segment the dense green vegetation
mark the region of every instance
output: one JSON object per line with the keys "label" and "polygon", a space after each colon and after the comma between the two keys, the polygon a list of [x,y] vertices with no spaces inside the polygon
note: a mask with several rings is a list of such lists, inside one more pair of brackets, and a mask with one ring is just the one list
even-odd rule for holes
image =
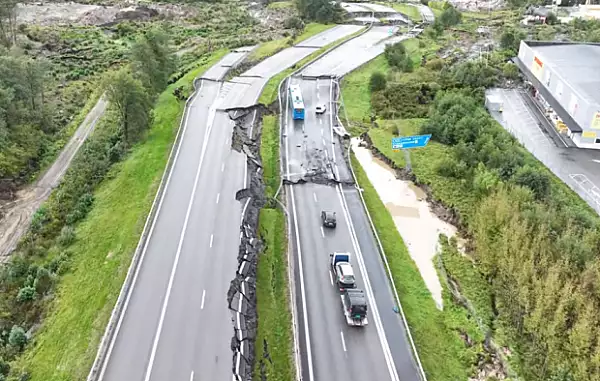
{"label": "dense green vegetation", "polygon": [[[477,363],[483,339],[483,335],[472,318],[465,310],[453,304],[447,289],[443,289],[444,312],[438,310],[416,266],[406,248],[390,214],[380,199],[375,188],[371,185],[367,176],[356,159],[352,157],[352,163],[366,203],[384,248],[401,302],[424,368],[429,380],[442,381],[464,380],[471,375],[472,366]],[[473,341],[473,345],[466,345],[459,333],[466,335]]]}
{"label": "dense green vegetation", "polygon": [[345,11],[341,7],[339,3],[328,1],[330,0],[296,0],[296,6],[302,18],[311,21],[315,21],[321,23],[338,22],[342,21],[345,15]]}
{"label": "dense green vegetation", "polygon": [[[432,132],[433,140],[426,148],[413,151],[411,157],[413,172],[418,182],[427,186],[434,198],[453,211],[468,243],[466,258],[456,253],[456,249],[446,245],[442,254],[442,263],[449,276],[458,283],[462,295],[468,299],[475,313],[469,321],[450,329],[450,342],[458,337],[460,330],[478,325],[484,334],[490,334],[496,342],[511,349],[509,359],[514,371],[527,380],[590,380],[600,377],[596,362],[600,333],[597,329],[600,301],[596,285],[600,273],[597,255],[600,245],[600,219],[582,200],[532,156],[489,116],[482,106],[482,90],[507,77],[514,77],[514,67],[505,66],[504,59],[513,52],[499,51],[489,56],[488,66],[476,61],[454,63],[434,57],[429,48],[454,37],[426,33],[414,50],[409,47],[404,49],[415,64],[411,73],[394,64],[403,60],[379,58],[344,80],[343,95],[353,132],[367,131],[374,145],[400,168],[404,167],[404,156],[391,150],[389,142],[392,136]],[[429,350],[419,337],[427,318],[407,312],[428,375],[433,376],[442,360],[430,361],[437,350]],[[502,35],[501,42],[506,51],[513,49],[519,38],[518,31],[511,36]],[[379,75],[385,73],[385,86],[370,87],[369,79]],[[403,303],[409,312],[414,302],[401,293]],[[453,314],[455,304],[448,304],[443,314],[447,317]],[[396,275],[401,288],[408,269]],[[482,336],[473,332],[473,343],[478,344]],[[387,223],[379,221],[377,230],[384,230]],[[371,114],[378,128],[371,128]],[[432,311],[425,310],[424,315],[435,315]]]}

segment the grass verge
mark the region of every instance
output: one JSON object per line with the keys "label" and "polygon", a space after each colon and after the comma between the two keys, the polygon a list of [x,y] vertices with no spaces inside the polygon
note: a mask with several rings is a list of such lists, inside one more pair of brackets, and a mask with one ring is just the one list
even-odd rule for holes
{"label": "grass verge", "polygon": [[465,310],[453,304],[447,289],[443,288],[445,310],[441,311],[437,309],[416,265],[410,256],[396,227],[392,218],[358,161],[353,155],[351,160],[360,186],[364,189],[363,196],[367,207],[382,243],[401,302],[425,371],[429,380],[440,381],[453,381],[465,379],[470,375],[471,366],[475,361],[479,350],[477,346],[467,347],[459,335],[459,329],[468,331],[469,337],[482,338],[475,322],[469,319]]}
{"label": "grass verge", "polygon": [[334,27],[336,24],[330,24],[308,23],[305,27],[302,33],[295,38],[287,37],[266,42],[260,45],[252,51],[248,58],[248,62],[258,62],[267,58],[286,48],[299,43],[317,34]]}
{"label": "grass verge", "polygon": [[278,117],[275,115],[267,115],[263,117],[262,136],[260,148],[260,152],[263,163],[263,177],[265,185],[265,191],[267,198],[273,198],[280,182],[279,149],[279,128]]}
{"label": "grass verge", "polygon": [[135,147],[127,159],[113,168],[107,178],[94,194],[94,206],[87,218],[76,229],[77,240],[69,249],[73,254],[71,258],[71,272],[63,277],[57,289],[55,298],[45,322],[35,338],[35,343],[22,358],[22,365],[31,372],[31,381],[85,380],[96,354],[96,350],[121,288],[134,250],[139,240],[143,226],[158,187],[185,105],[172,95],[174,88],[191,83],[193,79],[214,64],[225,54],[227,50],[221,50],[202,60],[200,65],[177,82],[168,87],[160,96],[154,110],[155,120],[146,140]]}
{"label": "grass verge", "polygon": [[[292,380],[294,374],[292,356],[292,319],[289,307],[289,300],[287,266],[287,243],[285,231],[286,222],[283,212],[279,209],[263,208],[259,215],[259,234],[266,248],[259,256],[256,287],[258,322],[256,349],[255,380],[261,380],[260,362],[264,362],[264,373],[269,381],[283,381]],[[267,344],[266,348],[271,361],[266,360],[264,344],[265,340]]]}
{"label": "grass verge", "polygon": [[390,3],[392,4],[387,4],[389,5],[394,9],[404,14],[409,17],[410,20],[414,22],[421,22],[422,18],[421,14],[419,10],[416,6],[410,4],[404,3]]}
{"label": "grass verge", "polygon": [[336,41],[316,51],[291,67],[274,76],[268,81],[263,90],[259,99],[259,103],[265,105],[269,105],[276,101],[279,85],[283,79],[290,75],[296,70],[330,49],[332,49],[340,45],[364,31],[364,29],[362,29],[346,37]]}

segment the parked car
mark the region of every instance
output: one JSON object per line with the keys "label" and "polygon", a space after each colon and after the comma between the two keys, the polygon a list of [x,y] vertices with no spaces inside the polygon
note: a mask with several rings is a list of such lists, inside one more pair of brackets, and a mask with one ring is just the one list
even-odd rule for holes
{"label": "parked car", "polygon": [[321,104],[321,105],[316,106],[316,112],[317,114],[321,114],[325,113],[326,109],[326,105],[325,104]]}

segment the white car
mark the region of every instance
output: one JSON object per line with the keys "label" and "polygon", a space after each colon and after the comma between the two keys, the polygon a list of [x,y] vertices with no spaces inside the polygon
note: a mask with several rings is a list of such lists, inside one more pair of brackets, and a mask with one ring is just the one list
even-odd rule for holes
{"label": "white car", "polygon": [[321,114],[325,113],[326,109],[326,105],[324,104],[316,106],[316,112],[317,114]]}

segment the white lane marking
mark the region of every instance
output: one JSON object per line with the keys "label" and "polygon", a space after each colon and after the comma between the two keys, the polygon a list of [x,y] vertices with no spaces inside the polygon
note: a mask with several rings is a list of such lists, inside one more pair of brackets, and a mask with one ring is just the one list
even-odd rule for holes
{"label": "white lane marking", "polygon": [[357,260],[364,282],[367,298],[371,305],[371,309],[381,345],[384,355],[391,380],[395,381],[399,379],[391,353],[387,339],[384,332],[377,305],[363,258],[362,253],[346,201],[341,184],[338,184],[338,198],[341,204],[344,216],[350,233],[351,241],[355,251]]}
{"label": "white lane marking", "polygon": [[323,139],[324,136],[324,131],[321,127],[321,135]]}
{"label": "white lane marking", "polygon": [[328,270],[330,281],[330,282],[332,286],[334,285],[333,280],[333,278],[331,270]]}
{"label": "white lane marking", "polygon": [[221,170],[222,173],[224,171],[225,163],[222,163]]}
{"label": "white lane marking", "polygon": [[[206,290],[203,290],[201,305],[201,309],[205,308],[204,307],[205,302]],[[193,375],[193,372],[192,373]]]}
{"label": "white lane marking", "polygon": [[168,304],[181,251],[184,239],[198,184],[198,182],[202,166],[206,151],[208,140],[211,133],[216,112],[216,108],[214,104],[209,110],[209,113],[207,126],[208,128],[205,139],[203,143],[201,155],[191,195],[186,213],[183,227],[181,232],[177,250],[168,285],[159,320],[159,322],[155,336],[151,353],[145,376],[145,381],[149,381],[151,376],[152,369],[165,316]]}
{"label": "white lane marking", "polygon": [[292,184],[290,187],[290,194],[292,202],[292,209],[294,222],[294,226],[296,234],[296,242],[298,254],[298,260],[300,279],[301,296],[303,308],[304,329],[306,342],[308,365],[309,374],[308,381],[314,381],[314,373],[312,361],[312,353],[309,330],[307,312],[307,308],[302,261],[301,245],[300,243],[298,223],[294,194],[294,188]]}
{"label": "white lane marking", "polygon": [[216,198],[216,202],[218,205],[220,197],[220,193],[218,193]]}
{"label": "white lane marking", "polygon": [[324,230],[322,226],[320,227],[322,238],[324,238],[325,237],[324,232]]}
{"label": "white lane marking", "polygon": [[597,162],[595,163],[600,163],[600,160],[594,159],[591,161]]}
{"label": "white lane marking", "polygon": [[252,122],[251,122],[249,134],[250,138],[252,138],[253,134],[253,128],[255,120],[257,114],[257,110],[255,110],[253,116]]}
{"label": "white lane marking", "polygon": [[243,188],[241,189],[246,189],[247,185],[247,172],[248,168],[247,157],[248,156],[244,155],[245,162],[244,163],[244,167],[243,184]]}
{"label": "white lane marking", "polygon": [[229,143],[229,138],[227,138],[226,141],[225,145],[228,145]]}
{"label": "white lane marking", "polygon": [[[122,312],[118,320],[114,335],[109,345],[106,358],[100,372],[99,381],[102,381],[107,366],[117,337],[125,315],[132,292],[135,286],[141,265],[135,270],[135,272],[131,287],[127,295]],[[155,225],[161,210],[164,199],[168,189],[173,171],[171,170],[168,175],[163,193],[157,205],[157,211],[150,227],[150,230],[142,251],[140,258],[140,264],[143,263],[148,246],[154,230]],[[187,103],[186,106],[187,110],[184,110],[185,116],[185,120],[183,126],[181,142],[185,136],[187,128],[189,116],[189,110]],[[204,82],[201,79],[199,90],[194,94],[189,102],[189,106],[193,104],[197,95],[201,93]],[[183,144],[180,142],[176,149],[172,169],[176,166],[180,150]],[[177,142],[177,136],[175,140]]]}
{"label": "white lane marking", "polygon": [[190,377],[190,381],[193,381],[194,379],[194,372],[192,369]]}
{"label": "white lane marking", "polygon": [[344,337],[343,332],[344,331],[340,331],[340,333],[342,345],[344,352],[348,351],[347,350]]}
{"label": "white lane marking", "polygon": [[213,240],[214,236],[215,235],[211,234],[210,241],[210,245],[211,249],[213,245]]}
{"label": "white lane marking", "polygon": [[313,193],[313,197],[315,202],[318,202],[317,198],[316,193]]}
{"label": "white lane marking", "polygon": [[321,124],[323,124],[323,120],[321,119],[319,119],[319,124],[323,125]]}

